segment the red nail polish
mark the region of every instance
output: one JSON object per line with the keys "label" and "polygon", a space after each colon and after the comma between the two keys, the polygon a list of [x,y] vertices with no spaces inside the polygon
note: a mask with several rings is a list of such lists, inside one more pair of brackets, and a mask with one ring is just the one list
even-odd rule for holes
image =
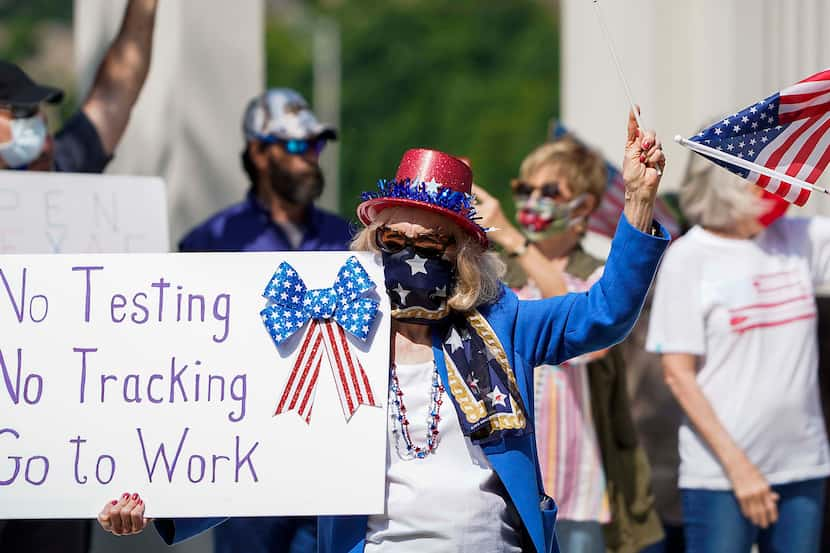
{"label": "red nail polish", "polygon": [[645,162],[645,155],[641,155],[640,158],[640,162],[643,163]]}
{"label": "red nail polish", "polygon": [[649,142],[644,142],[643,144],[643,148],[647,150],[648,149],[651,147],[651,143]]}
{"label": "red nail polish", "polygon": [[119,502],[116,500],[112,500],[111,503],[111,505],[115,505]]}
{"label": "red nail polish", "polygon": [[138,505],[142,505],[143,504],[143,500],[140,499],[138,502]]}
{"label": "red nail polish", "polygon": [[132,496],[133,501],[134,500],[137,500],[139,497],[140,496],[136,493],[135,492]]}
{"label": "red nail polish", "polygon": [[129,493],[125,493],[122,495],[122,499],[125,499],[130,497]]}

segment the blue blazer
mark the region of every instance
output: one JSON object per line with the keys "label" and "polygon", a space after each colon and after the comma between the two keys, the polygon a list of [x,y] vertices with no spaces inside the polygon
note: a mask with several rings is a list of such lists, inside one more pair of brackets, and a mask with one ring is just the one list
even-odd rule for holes
{"label": "blue blazer", "polygon": [[[588,352],[604,349],[624,339],[636,321],[662,255],[669,242],[669,234],[660,226],[661,236],[651,236],[635,229],[621,216],[603,275],[588,292],[574,293],[536,301],[521,301],[505,286],[499,301],[479,308],[499,338],[514,370],[529,420],[533,418],[533,368],[543,363],[556,364]],[[538,459],[534,436],[529,434],[521,437],[508,437],[483,449],[516,508],[537,553],[558,552],[554,530],[556,507],[551,500],[544,505],[542,484],[538,475]],[[318,545],[320,553],[358,553],[364,550],[368,516],[328,516],[318,518]],[[177,543],[222,522],[221,518],[185,519],[167,519],[156,521],[156,527],[167,544]],[[441,339],[437,334],[433,339],[434,357],[445,387],[449,389]]]}

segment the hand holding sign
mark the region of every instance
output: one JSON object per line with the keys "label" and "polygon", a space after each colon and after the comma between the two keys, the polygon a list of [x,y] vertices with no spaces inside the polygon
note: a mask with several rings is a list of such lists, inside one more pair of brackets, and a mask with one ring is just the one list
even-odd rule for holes
{"label": "hand holding sign", "polygon": [[119,500],[113,500],[105,504],[98,516],[98,522],[104,530],[118,536],[136,534],[142,532],[152,520],[144,517],[145,504],[137,493],[131,494],[125,492]]}

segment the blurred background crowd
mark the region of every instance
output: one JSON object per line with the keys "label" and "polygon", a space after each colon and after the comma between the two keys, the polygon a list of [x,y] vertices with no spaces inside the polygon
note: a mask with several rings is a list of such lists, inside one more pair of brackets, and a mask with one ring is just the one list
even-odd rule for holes
{"label": "blurred background crowd", "polygon": [[[588,0],[516,0],[484,3],[473,0],[394,0],[382,3],[359,0],[249,0],[232,3],[220,0],[160,1],[156,15],[151,69],[107,173],[163,176],[167,182],[172,248],[196,223],[242,198],[255,183],[244,173],[242,121],[247,102],[268,88],[288,86],[309,100],[317,119],[335,126],[339,137],[318,154],[326,185],[316,205],[351,221],[360,195],[380,177],[391,177],[402,151],[424,145],[468,158],[487,207],[501,206],[505,220],[522,222],[515,177],[529,181],[547,159],[583,160],[586,165],[620,164],[620,130],[627,105]],[[687,135],[726,112],[752,102],[830,64],[830,54],[820,36],[830,23],[830,6],[821,0],[764,0],[704,1],[689,5],[645,0],[607,1],[602,4],[646,124],[663,136]],[[50,129],[61,130],[94,88],[101,61],[120,29],[126,0],[0,0],[0,59],[18,64],[36,81],[63,89],[63,102],[46,107]],[[623,390],[627,403],[603,413],[612,427],[619,408],[632,416],[634,437],[650,470],[645,485],[667,539],[651,551],[683,552],[677,432],[684,414],[665,382],[659,354],[646,352],[649,307],[634,332],[617,353],[624,367]],[[678,235],[698,221],[685,219],[677,195],[686,179],[687,153],[667,144],[669,163],[661,212]],[[595,152],[542,152],[526,171],[523,161],[537,146],[557,136],[560,121]],[[95,532],[91,551],[153,551],[165,548],[153,533],[122,541]],[[830,320],[830,301],[823,299],[818,281],[819,375],[830,369],[830,342],[825,338]],[[607,237],[584,226],[577,233],[586,251],[601,258],[607,247]],[[565,289],[583,290],[601,263],[586,260]],[[830,203],[818,196],[796,216],[830,213]],[[211,550],[210,536],[175,547],[182,552]],[[546,257],[573,256],[577,244],[571,244]],[[596,442],[608,441],[595,409]],[[522,289],[533,270],[523,266],[524,273],[512,287]],[[507,257],[522,257],[525,251],[503,243]],[[589,515],[596,521],[608,522],[607,506]],[[823,407],[830,408],[830,384],[822,385]],[[294,249],[314,249],[294,240],[283,227]],[[228,249],[201,243],[183,249]],[[598,362],[614,365],[613,358],[584,360],[582,365]],[[583,190],[569,190],[571,197],[592,191],[587,183]],[[525,194],[548,183],[537,178]],[[644,548],[612,548],[608,550],[637,552]],[[338,249],[342,243],[327,242],[324,249]],[[626,433],[614,427],[610,438]],[[578,215],[588,217],[599,204]]]}

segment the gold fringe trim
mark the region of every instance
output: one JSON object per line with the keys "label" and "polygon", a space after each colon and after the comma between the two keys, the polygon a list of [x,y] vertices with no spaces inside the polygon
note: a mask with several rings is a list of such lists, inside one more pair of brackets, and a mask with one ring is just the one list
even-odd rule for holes
{"label": "gold fringe trim", "polygon": [[[495,430],[520,429],[526,427],[526,418],[519,404],[515,400],[515,396],[518,392],[518,388],[514,373],[508,362],[506,354],[497,336],[486,320],[476,309],[472,314],[467,317],[474,329],[484,341],[485,345],[500,365],[508,377],[510,390],[508,390],[514,413],[499,413],[490,419],[491,425]],[[469,423],[475,423],[488,415],[483,401],[477,400],[463,378],[449,355],[445,351],[444,355],[447,368],[450,391],[457,402]]]}
{"label": "gold fringe trim", "polygon": [[418,307],[413,307],[402,309],[393,309],[390,314],[392,318],[418,318],[428,320],[438,320],[447,317],[450,311],[449,307],[445,305],[440,311],[431,311]]}

